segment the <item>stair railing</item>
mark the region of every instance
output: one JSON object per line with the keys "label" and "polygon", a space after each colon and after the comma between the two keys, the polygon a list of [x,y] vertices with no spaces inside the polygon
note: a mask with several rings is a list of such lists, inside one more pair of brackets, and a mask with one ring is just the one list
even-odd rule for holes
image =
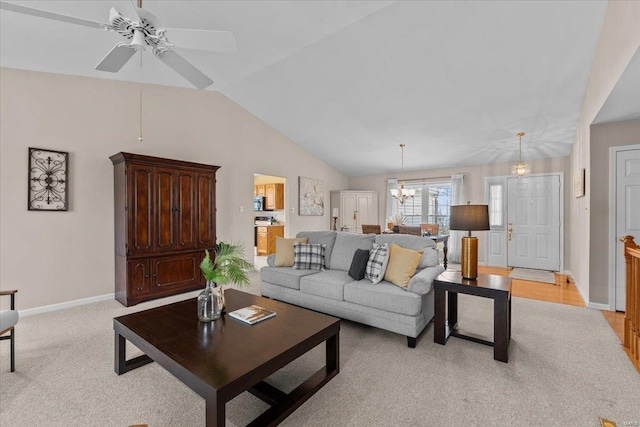
{"label": "stair railing", "polygon": [[633,236],[626,236],[620,239],[624,245],[624,252],[626,268],[626,308],[624,322],[624,341],[623,345],[637,369],[640,371],[640,247],[634,241]]}

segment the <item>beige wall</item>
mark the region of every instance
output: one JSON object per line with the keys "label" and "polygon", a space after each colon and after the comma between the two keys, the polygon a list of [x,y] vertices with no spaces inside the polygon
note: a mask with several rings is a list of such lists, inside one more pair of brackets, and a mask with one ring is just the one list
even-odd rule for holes
{"label": "beige wall", "polygon": [[[459,172],[465,174],[465,191],[466,199],[473,203],[485,203],[484,194],[484,178],[495,176],[511,176],[512,163],[481,165],[408,172],[404,173],[404,179],[435,178],[448,177]],[[561,173],[564,177],[564,189],[565,213],[563,221],[565,225],[564,233],[565,243],[564,259],[566,269],[568,268],[566,264],[568,259],[569,249],[566,244],[570,227],[566,205],[571,189],[571,182],[567,178],[570,163],[568,157],[527,161],[531,169],[531,174],[554,173]],[[386,199],[391,196],[386,191],[387,178],[396,178],[397,174],[382,174],[359,177],[350,177],[349,182],[349,189],[358,190],[377,190],[379,194],[379,216],[381,225],[386,226]],[[479,262],[485,262],[485,248],[484,233],[477,233],[479,250]]]}
{"label": "beige wall", "polygon": [[[580,114],[571,155],[571,175],[585,167],[587,172],[585,197],[572,199],[569,208],[572,230],[568,245],[573,248],[570,255],[571,272],[579,288],[588,301],[592,301],[591,295],[590,268],[590,222],[595,221],[590,212],[594,204],[591,192],[593,178],[590,158],[591,154],[590,149],[591,143],[589,127],[640,45],[640,1],[609,1],[595,55]],[[603,284],[594,284],[595,289],[600,289]],[[598,290],[596,298],[600,301],[600,294]]]}
{"label": "beige wall", "polygon": [[610,179],[610,155],[609,151],[610,147],[640,144],[640,119],[596,125],[591,126],[590,133],[591,147],[590,151],[591,165],[591,182],[590,249],[590,266],[589,289],[590,301],[602,304],[609,304],[608,292],[609,288],[609,252],[617,249],[612,244],[612,240],[618,236],[609,236]]}
{"label": "beige wall", "polygon": [[[0,108],[1,114],[0,149],[0,287],[4,289],[19,288],[17,303],[20,310],[113,293],[114,277],[113,168],[108,156],[123,151],[221,165],[217,178],[218,236],[221,240],[239,239],[247,243],[251,253],[253,242],[253,193],[254,173],[286,177],[287,236],[302,230],[327,230],[330,222],[328,207],[322,217],[302,217],[297,214],[297,179],[299,175],[324,179],[327,204],[330,190],[347,188],[348,178],[258,119],[220,93],[149,85],[144,86],[143,143],[138,142],[139,84],[23,71],[3,68],[0,72]],[[26,187],[28,146],[70,152],[69,180],[70,212],[28,212]]]}

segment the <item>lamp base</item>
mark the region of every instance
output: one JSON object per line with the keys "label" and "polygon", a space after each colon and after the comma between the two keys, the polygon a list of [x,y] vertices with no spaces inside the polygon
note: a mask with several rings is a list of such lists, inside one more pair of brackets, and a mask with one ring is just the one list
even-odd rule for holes
{"label": "lamp base", "polygon": [[475,237],[468,237],[462,237],[461,254],[461,272],[463,278],[474,280],[477,278],[477,269],[478,263],[477,259],[478,245],[478,239]]}

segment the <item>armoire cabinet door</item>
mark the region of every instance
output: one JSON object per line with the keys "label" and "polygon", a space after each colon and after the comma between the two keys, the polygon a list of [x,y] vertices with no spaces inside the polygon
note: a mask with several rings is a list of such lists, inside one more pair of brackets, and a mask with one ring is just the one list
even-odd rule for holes
{"label": "armoire cabinet door", "polygon": [[156,167],[154,176],[155,180],[155,252],[171,251],[175,249],[175,224],[174,205],[176,181],[175,169]]}
{"label": "armoire cabinet door", "polygon": [[197,211],[198,224],[197,233],[197,246],[200,248],[210,248],[214,246],[216,240],[215,203],[215,174],[207,173],[198,173],[197,178]]}
{"label": "armoire cabinet door", "polygon": [[177,249],[192,249],[197,247],[197,214],[198,210],[197,203],[197,187],[196,172],[191,171],[179,170],[177,173],[177,183],[178,187],[176,195],[177,199],[175,203],[177,209],[175,213],[177,217]]}
{"label": "armoire cabinet door", "polygon": [[129,177],[127,181],[127,202],[129,213],[128,217],[127,250],[127,255],[131,255],[147,253],[151,253],[153,249],[154,218],[153,199],[153,166],[130,164],[127,169],[127,173]]}
{"label": "armoire cabinet door", "polygon": [[160,257],[151,259],[151,285],[150,290],[152,293],[163,292],[171,292],[178,288],[195,287],[199,286],[201,281],[201,277],[199,265],[204,255],[203,253],[201,257],[199,252],[193,252],[186,254],[182,254]]}
{"label": "armoire cabinet door", "polygon": [[148,258],[142,258],[140,259],[134,259],[127,261],[127,270],[129,286],[129,294],[134,297],[148,294],[150,289],[149,287],[150,279],[149,262]]}

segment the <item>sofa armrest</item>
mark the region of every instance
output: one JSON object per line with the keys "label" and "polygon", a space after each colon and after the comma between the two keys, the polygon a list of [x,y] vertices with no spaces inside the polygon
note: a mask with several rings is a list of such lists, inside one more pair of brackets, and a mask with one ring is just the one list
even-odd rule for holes
{"label": "sofa armrest", "polygon": [[267,257],[267,262],[268,266],[273,267],[275,266],[275,254],[272,254]]}
{"label": "sofa armrest", "polygon": [[423,269],[413,276],[409,282],[407,288],[408,291],[421,295],[429,293],[433,288],[433,280],[440,274],[445,271],[444,267],[440,265],[431,267],[427,267]]}

